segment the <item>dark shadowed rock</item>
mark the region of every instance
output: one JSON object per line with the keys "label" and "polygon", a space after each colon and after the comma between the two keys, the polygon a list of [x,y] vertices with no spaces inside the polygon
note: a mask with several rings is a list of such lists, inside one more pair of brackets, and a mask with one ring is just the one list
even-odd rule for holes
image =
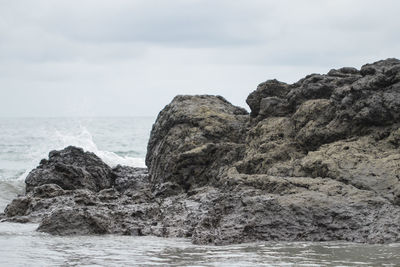
{"label": "dark shadowed rock", "polygon": [[110,167],[104,163],[101,159],[91,152],[85,152],[80,148],[70,146],[60,151],[53,151],[49,153],[49,160],[45,159],[41,161],[39,166],[30,172],[25,181],[26,185],[26,191],[29,192],[38,186],[46,184],[55,184],[66,190],[70,190],[82,188],[86,188],[94,191],[98,191],[102,189],[111,187],[113,183],[113,179]]}
{"label": "dark shadowed rock", "polygon": [[151,189],[149,185],[149,177],[147,168],[138,168],[123,166],[118,165],[117,167],[113,168],[113,174],[115,178],[115,183],[114,188],[119,192],[139,201],[146,202],[152,194]]}
{"label": "dark shadowed rock", "polygon": [[[265,82],[260,84],[254,92],[253,92],[247,97],[246,102],[249,106],[251,110],[251,116],[254,117],[258,116],[260,112],[268,116],[273,109],[267,108],[271,105],[267,103],[272,101],[265,101],[264,99],[269,98],[274,100],[275,105],[280,106],[280,112],[285,113],[286,108],[282,108],[288,104],[285,102],[286,96],[290,89],[288,84],[279,81],[274,79],[275,80],[269,80]],[[264,103],[260,103],[263,101],[264,100]]]}
{"label": "dark shadowed rock", "polygon": [[127,190],[131,189],[136,190],[143,190],[148,184],[148,172],[147,168],[138,168],[119,165],[112,169],[112,171],[115,179],[115,183],[114,188],[123,193]]}

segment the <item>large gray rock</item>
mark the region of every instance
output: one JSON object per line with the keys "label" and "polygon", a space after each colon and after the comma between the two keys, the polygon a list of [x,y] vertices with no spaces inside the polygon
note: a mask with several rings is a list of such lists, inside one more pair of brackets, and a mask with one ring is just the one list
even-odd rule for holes
{"label": "large gray rock", "polygon": [[40,163],[38,167],[30,172],[25,181],[26,185],[26,191],[28,192],[34,189],[35,187],[46,184],[58,184],[62,189],[69,190],[84,188],[96,191],[111,187],[113,184],[114,179],[111,172],[111,168],[107,165],[98,157],[94,154],[89,152],[84,152],[83,149],[70,146],[60,151],[53,151],[49,153],[49,160],[43,159]]}
{"label": "large gray rock", "polygon": [[221,170],[226,166],[239,159],[244,147],[243,143],[246,129],[247,113],[244,109],[234,106],[219,96],[200,95],[202,96],[178,96],[160,112],[151,132],[146,158],[146,164],[149,169],[150,179],[154,186],[159,187],[164,183],[178,186],[177,190],[187,191],[196,186],[203,186],[217,179]]}

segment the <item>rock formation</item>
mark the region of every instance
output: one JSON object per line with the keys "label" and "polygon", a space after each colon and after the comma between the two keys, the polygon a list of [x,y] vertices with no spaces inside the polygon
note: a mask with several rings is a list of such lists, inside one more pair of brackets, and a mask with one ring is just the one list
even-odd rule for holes
{"label": "rock formation", "polygon": [[150,179],[155,186],[165,188],[169,185],[177,186],[185,192],[194,187],[203,186],[215,181],[220,175],[219,169],[230,165],[238,160],[244,151],[244,143],[246,131],[247,111],[241,108],[232,105],[220,96],[178,96],[161,111],[153,127],[148,145],[148,150],[145,163],[149,167]]}
{"label": "rock formation", "polygon": [[389,59],[362,66],[361,70],[349,67],[329,71],[326,75],[312,74],[293,84],[270,80],[261,84],[247,98],[251,113],[232,105],[220,96],[178,96],[160,112],[151,132],[146,159],[147,169],[118,166],[111,169],[95,155],[73,147],[51,152],[48,160],[44,160],[26,178],[26,194],[12,201],[1,216],[7,221],[28,222],[40,222],[39,231],[62,235],[111,233],[133,235],[152,235],[168,237],[190,237],[195,244],[228,244],[260,240],[319,241],[344,240],[358,242],[400,242],[400,60]]}
{"label": "rock formation", "polygon": [[26,185],[26,191],[28,192],[39,186],[46,184],[55,184],[66,190],[82,189],[84,188],[95,191],[111,187],[112,183],[111,168],[95,155],[89,152],[83,152],[83,150],[79,148],[70,147],[61,151],[54,151],[50,152],[48,160],[44,159],[41,161],[38,167],[30,172],[25,181]]}

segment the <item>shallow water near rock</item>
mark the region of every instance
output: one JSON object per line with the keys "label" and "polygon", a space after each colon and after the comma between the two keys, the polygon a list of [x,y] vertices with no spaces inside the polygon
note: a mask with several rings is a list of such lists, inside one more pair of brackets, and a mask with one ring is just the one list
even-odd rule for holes
{"label": "shallow water near rock", "polygon": [[[331,243],[303,242],[263,242],[224,246],[199,246],[191,244],[187,239],[171,239],[152,237],[137,237],[116,235],[60,237],[36,232],[37,224],[0,223],[0,266],[56,266],[65,265],[88,266],[154,265],[191,266],[400,266],[400,244],[373,245],[335,242]],[[0,145],[0,207],[3,211],[6,204],[18,194],[24,191],[24,179],[28,171],[37,165],[40,159],[47,156],[48,151],[62,148],[68,145],[76,145],[96,153],[109,164],[124,164],[134,166],[143,166],[149,132],[155,118],[113,118],[59,119],[55,118],[49,119],[0,119]]]}
{"label": "shallow water near rock", "polygon": [[46,234],[35,232],[36,224],[30,224],[0,223],[0,266],[21,266],[25,265],[36,266],[72,265],[81,266],[119,266],[123,265],[180,266],[315,266],[400,266],[400,244],[376,245],[346,243],[278,242],[265,242],[223,246],[202,246],[192,245],[188,239],[171,239],[152,237],[138,237],[109,235],[103,236],[91,236],[57,237]]}

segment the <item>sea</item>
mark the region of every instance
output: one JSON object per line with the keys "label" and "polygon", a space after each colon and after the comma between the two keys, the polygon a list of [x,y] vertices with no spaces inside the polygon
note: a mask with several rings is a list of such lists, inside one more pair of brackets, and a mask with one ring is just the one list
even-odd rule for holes
{"label": "sea", "polygon": [[[343,242],[260,242],[221,246],[204,246],[194,245],[187,239],[124,236],[116,235],[62,237],[36,232],[37,225],[0,222],[0,266],[400,266],[400,243],[392,244],[362,244]],[[18,195],[24,193],[24,180],[30,170],[36,167],[42,158],[47,158],[49,151],[60,149],[70,145],[82,147],[84,150],[93,152],[111,166],[122,165],[144,167],[147,142],[155,117],[110,117],[108,118],[0,118],[0,211],[4,209],[9,202]]]}

